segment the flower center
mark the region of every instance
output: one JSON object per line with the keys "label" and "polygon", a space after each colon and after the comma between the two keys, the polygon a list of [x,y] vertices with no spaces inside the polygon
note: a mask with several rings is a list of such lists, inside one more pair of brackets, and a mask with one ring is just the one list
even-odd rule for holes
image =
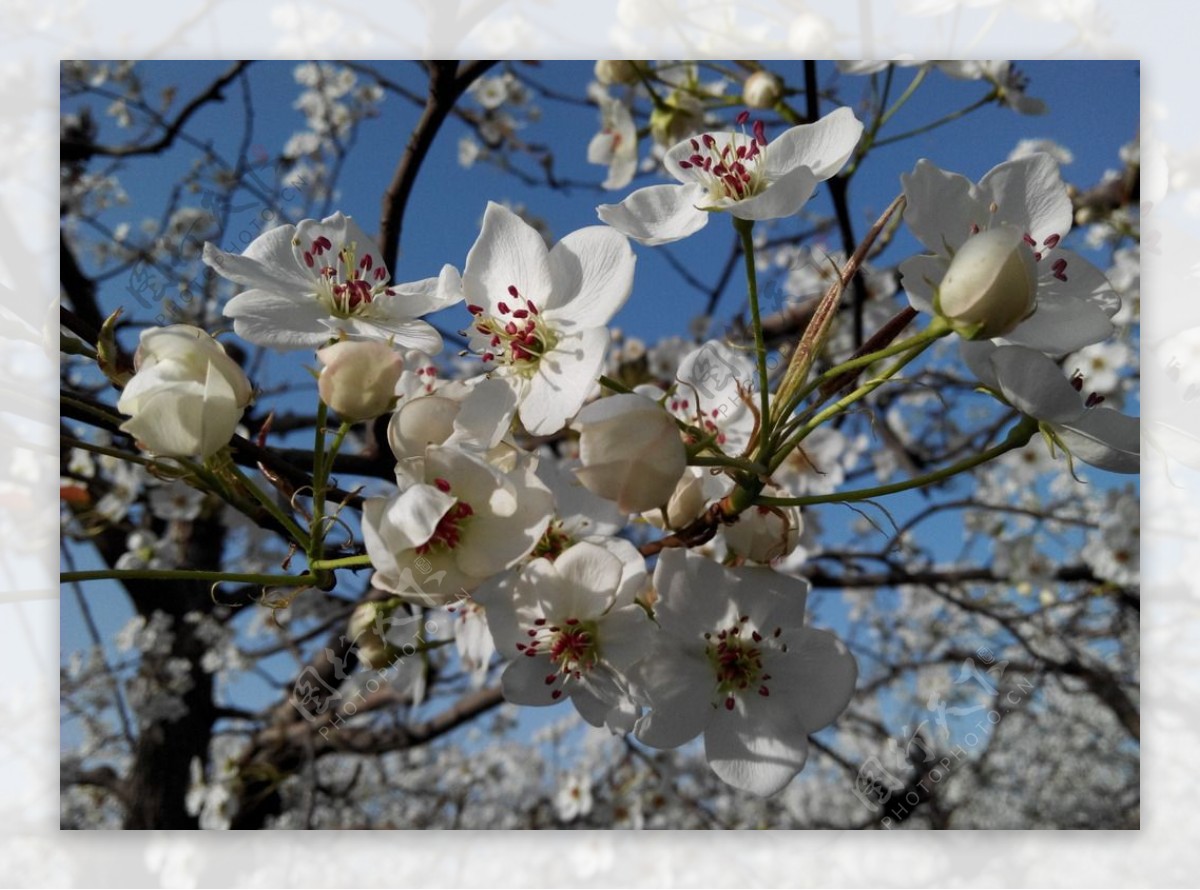
{"label": "flower center", "polygon": [[[743,132],[729,134],[727,142],[721,146],[711,133],[689,140],[694,153],[688,158],[679,162],[680,168],[694,170],[698,181],[706,188],[710,202],[715,204],[725,200],[740,201],[761,193],[767,184],[761,162],[764,156],[762,149],[767,145],[763,121],[754,121],[752,136]],[[748,112],[742,112],[737,119],[738,125],[744,125],[748,119]]]}
{"label": "flower center", "polygon": [[[775,647],[775,643],[782,634],[782,628],[776,627],[770,640],[748,625],[749,616],[741,616],[735,624],[716,633],[706,633],[706,655],[715,672],[717,684],[716,691],[727,710],[734,710],[737,695],[752,690],[764,698],[770,695],[768,684],[772,676],[763,669],[763,658],[764,650]],[[786,652],[786,644],[778,643],[780,649]]]}
{"label": "flower center", "polygon": [[552,521],[532,552],[532,558],[544,558],[553,561],[575,542],[563,528],[561,520]]}
{"label": "flower center", "polygon": [[569,617],[560,624],[552,624],[545,618],[535,619],[534,626],[526,631],[529,642],[516,643],[516,649],[527,657],[547,656],[557,669],[545,677],[545,686],[555,686],[551,691],[551,698],[556,701],[564,694],[560,684],[568,680],[581,680],[584,674],[591,671],[600,660],[600,655],[596,623]]}
{"label": "flower center", "polygon": [[[390,295],[394,293],[386,284],[388,277],[387,268],[368,252],[358,258],[356,242],[346,243],[335,255],[332,251],[332,243],[324,234],[314,238],[303,250],[303,262],[317,277],[317,298],[334,317],[345,318],[364,314],[376,296],[382,292]],[[297,239],[292,243],[299,248],[301,242]]]}
{"label": "flower center", "polygon": [[535,373],[542,357],[553,349],[557,342],[556,332],[547,325],[533,301],[522,297],[515,285],[509,285],[507,291],[513,302],[500,301],[497,305],[499,315],[485,315],[483,307],[472,304],[467,307],[475,319],[474,330],[488,339],[480,354],[483,362],[498,362],[508,367],[521,376],[530,377]]}
{"label": "flower center", "polygon": [[[460,543],[463,526],[473,514],[473,509],[465,502],[460,500],[455,502],[439,521],[429,539],[424,543],[415,548],[415,552],[420,555],[454,549]],[[435,482],[436,487],[445,493],[450,493],[450,482],[439,477]]]}

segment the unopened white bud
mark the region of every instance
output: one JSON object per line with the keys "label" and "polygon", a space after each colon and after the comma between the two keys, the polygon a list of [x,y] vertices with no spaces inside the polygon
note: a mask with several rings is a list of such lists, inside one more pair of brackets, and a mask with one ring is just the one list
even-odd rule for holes
{"label": "unopened white bud", "polygon": [[638,75],[636,63],[630,60],[599,60],[595,62],[594,75],[598,82],[605,85],[620,84],[631,84],[638,81]]}
{"label": "unopened white bud", "polygon": [[382,341],[341,341],[318,350],[317,357],[324,366],[318,381],[319,394],[324,403],[346,421],[368,420],[386,413],[394,400],[396,384],[403,369],[403,361],[400,355]]}
{"label": "unopened white bud", "polygon": [[975,339],[989,339],[1007,334],[1029,316],[1036,306],[1037,284],[1037,266],[1032,250],[1015,228],[999,227],[972,236],[959,249],[941,283],[935,302],[936,311],[955,325],[959,332]]}
{"label": "unopened white bud", "polygon": [[582,467],[575,471],[581,483],[596,495],[616,502],[620,510],[629,514],[658,508],[670,499],[687,466],[687,453],[675,421],[660,404],[644,396],[630,393],[611,396],[592,403],[581,410],[572,426],[580,432],[579,450]]}
{"label": "unopened white bud", "polygon": [[793,551],[799,541],[803,526],[800,510],[795,507],[776,508],[753,507],[739,515],[737,522],[723,528],[726,542],[731,552],[750,561],[765,564],[787,555]]}
{"label": "unopened white bud", "polygon": [[760,70],[753,73],[746,79],[743,89],[743,101],[748,107],[758,109],[766,109],[773,108],[782,96],[783,88],[782,81],[775,75],[767,71]]}

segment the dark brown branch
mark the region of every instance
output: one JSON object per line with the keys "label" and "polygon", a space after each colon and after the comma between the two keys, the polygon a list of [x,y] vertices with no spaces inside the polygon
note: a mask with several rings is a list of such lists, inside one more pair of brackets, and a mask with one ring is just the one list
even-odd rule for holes
{"label": "dark brown branch", "polygon": [[161,120],[166,125],[163,134],[153,142],[139,145],[109,146],[88,142],[65,140],[60,143],[60,160],[64,162],[85,161],[95,156],[122,158],[159,153],[170,147],[188,121],[200,108],[209,103],[224,101],[223,91],[226,86],[243,72],[251,63],[247,61],[238,61],[201,93],[184,106],[172,121]]}
{"label": "dark brown branch", "polygon": [[456,61],[436,61],[429,64],[430,75],[428,95],[421,117],[411,133],[407,146],[383,198],[379,239],[386,266],[395,273],[399,251],[405,212],[422,165],[439,131],[458,99],[474,80],[495,63],[488,61],[465,63],[460,67]]}

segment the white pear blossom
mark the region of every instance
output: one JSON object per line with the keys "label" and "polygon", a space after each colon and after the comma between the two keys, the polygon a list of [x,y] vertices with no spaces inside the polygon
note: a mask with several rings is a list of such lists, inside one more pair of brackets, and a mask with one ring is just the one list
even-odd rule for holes
{"label": "white pear blossom", "polygon": [[617,504],[619,510],[626,513],[641,512],[665,504],[671,496],[687,465],[687,452],[675,421],[656,401],[636,393],[621,393],[593,402],[580,411],[573,425],[580,433],[579,443],[581,467],[575,471],[578,479],[588,490]]}
{"label": "white pear blossom", "polygon": [[698,429],[716,449],[727,454],[739,454],[748,444],[756,423],[751,405],[758,382],[754,364],[745,351],[735,349],[723,341],[713,340],[705,343],[686,354],[680,362],[676,376],[677,384],[665,405],[674,416]]}
{"label": "white pear blossom", "polygon": [[1121,473],[1137,473],[1140,468],[1140,423],[1138,418],[1128,416],[1101,404],[1104,398],[1090,392],[1085,396],[1082,390],[1087,381],[1080,375],[1069,381],[1054,361],[1038,351],[1018,346],[998,346],[985,340],[963,343],[963,357],[981,381],[1019,411],[1048,425],[1071,455],[1099,468]]}
{"label": "white pear blossom", "polygon": [[783,94],[783,85],[778,76],[765,70],[759,70],[751,74],[746,80],[743,86],[743,100],[748,107],[758,109],[768,109],[774,107]]}
{"label": "white pear blossom", "polygon": [[754,220],[783,218],[796,214],[813,193],[818,183],[835,175],[849,158],[861,136],[862,126],[849,108],[839,108],[815,123],[793,127],[768,144],[761,121],[755,123],[752,136],[744,133],[708,133],[685,140],[668,150],[663,160],[666,169],[681,185],[660,185],[639,189],[618,205],[601,205],[598,209],[599,218],[628,236],[648,245],[669,243],[691,235],[706,224],[711,211],[726,211],[738,219]]}
{"label": "white pear blossom", "polygon": [[609,172],[601,187],[608,189],[621,189],[628,185],[636,171],[638,159],[637,132],[628,105],[620,100],[606,96],[598,97],[602,119],[602,129],[590,140],[587,152],[587,162],[609,167]]}
{"label": "white pear blossom", "polygon": [[405,284],[389,284],[389,272],[376,245],[351,218],[339,212],[320,221],[312,220],[275,227],[256,238],[241,255],[228,253],[206,242],[202,259],[221,276],[247,288],[228,302],[223,313],[233,320],[236,334],[249,342],[282,350],[319,346],[333,339],[380,339],[435,355],[442,350],[439,332],[419,317],[455,304],[462,299],[458,271],[446,264],[438,277]]}
{"label": "white pear blossom", "polygon": [[375,571],[371,583],[403,598],[428,605],[444,605],[475,589],[485,580],[517,563],[534,548],[547,528],[553,509],[553,495],[536,477],[534,461],[519,461],[511,473],[504,473],[475,454],[454,447],[436,446],[426,449],[423,482],[414,484],[392,498],[367,498],[363,510],[363,539]]}
{"label": "white pear blossom", "polygon": [[971,239],[996,228],[1018,232],[1035,264],[1037,275],[1036,305],[1032,313],[1000,338],[1001,342],[1025,346],[1059,356],[1107,338],[1113,331],[1111,319],[1121,302],[1102,272],[1082,257],[1059,246],[1072,224],[1072,204],[1053,158],[1043,153],[997,165],[975,185],[960,175],[943,171],[925,159],[919,162],[912,173],[901,176],[907,201],[903,218],[913,233],[931,253],[912,257],[901,264],[902,283],[914,309],[935,312],[935,296],[955,258]]}
{"label": "white pear blossom", "polygon": [[624,541],[635,558],[622,558],[613,550],[585,540],[572,546],[553,559],[538,558],[527,565],[507,592],[492,587],[480,594],[498,652],[511,660],[501,679],[506,700],[520,705],[548,706],[569,698],[586,722],[623,731],[631,729],[638,712],[630,693],[626,671],[649,650],[653,629],[644,609],[634,600],[645,576],[644,562],[631,545]]}
{"label": "white pear blossom", "polygon": [[649,711],[638,720],[636,738],[652,747],[675,748],[703,733],[708,763],[721,779],[738,788],[764,797],[782,790],[804,766],[808,749],[807,736],[834,721],[850,702],[857,676],[856,661],[832,633],[803,626],[808,583],[763,567],[728,569],[692,551],[668,550],[661,554],[654,576],[655,618],[662,631],[656,638],[656,648],[634,669],[635,682],[647,699]]}
{"label": "white pear blossom", "polygon": [[253,394],[251,384],[238,364],[226,354],[221,344],[201,329],[186,324],[143,330],[135,357],[136,373],[127,383],[117,404],[117,410],[132,417],[121,425],[121,429],[133,436],[149,451],[162,455],[181,457],[196,456],[206,459],[228,444]]}
{"label": "white pear blossom", "polygon": [[563,822],[571,822],[589,815],[593,807],[593,799],[590,776],[578,771],[567,774],[563,777],[561,786],[555,795],[554,802],[556,813]]}
{"label": "white pear blossom", "polygon": [[579,410],[599,375],[610,336],[606,326],[632,291],[635,259],[626,239],[607,227],[595,226],[577,230],[548,250],[540,234],[513,212],[491,201],[485,212],[481,234],[469,252],[463,275],[463,286],[472,315],[471,346],[488,364],[494,363],[493,376],[507,380],[518,396],[520,420],[529,432],[538,436],[556,433]]}
{"label": "white pear blossom", "polygon": [[[803,530],[803,522],[799,507],[771,507],[757,506],[745,511],[731,524],[722,527],[722,533],[729,550],[736,555],[752,562],[766,564],[786,556],[796,548]],[[763,493],[769,496],[787,496],[787,492],[768,485]]]}
{"label": "white pear blossom", "polygon": [[[396,472],[399,479],[413,479],[421,476],[426,448],[431,445],[448,445],[475,452],[483,456],[499,457],[496,453],[509,429],[517,408],[515,393],[504,381],[479,377],[464,381],[455,380],[430,384],[428,394],[417,394],[400,402],[388,425],[388,442],[397,460]],[[504,448],[504,456],[513,449]]]}
{"label": "white pear blossom", "polygon": [[1024,241],[1021,233],[1010,227],[996,227],[968,239],[954,256],[934,298],[934,306],[938,314],[952,322],[959,333],[968,338],[993,338],[1005,335],[1023,321],[1036,307],[1037,285],[1037,265],[1032,251]]}

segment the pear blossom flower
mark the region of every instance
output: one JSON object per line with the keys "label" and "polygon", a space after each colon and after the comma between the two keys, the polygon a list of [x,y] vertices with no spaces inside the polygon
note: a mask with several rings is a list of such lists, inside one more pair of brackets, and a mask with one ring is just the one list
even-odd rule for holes
{"label": "pear blossom flower", "polygon": [[442,350],[441,336],[419,317],[455,304],[462,299],[458,271],[446,264],[438,277],[405,284],[389,284],[389,272],[376,245],[351,218],[339,212],[320,221],[305,220],[296,225],[281,225],[258,236],[241,255],[228,253],[207,242],[204,247],[203,261],[226,279],[248,288],[229,301],[223,313],[234,321],[235,334],[252,343],[281,350],[320,346],[334,339],[379,339],[435,355]]}
{"label": "pear blossom flower", "polygon": [[[903,217],[913,233],[931,253],[914,256],[900,264],[902,282],[912,306],[920,311],[937,312],[935,297],[955,259],[972,238],[996,229],[1019,233],[1022,243],[1012,248],[1022,255],[1005,279],[1025,281],[1021,270],[1027,267],[1037,270],[1033,313],[1014,312],[1021,320],[996,338],[998,342],[1025,346],[1059,356],[1107,338],[1113,330],[1111,319],[1121,302],[1102,272],[1079,255],[1060,246],[1072,225],[1072,204],[1053,158],[1042,153],[999,164],[975,185],[961,175],[945,172],[926,160],[920,161],[912,173],[901,176],[907,201]],[[1015,302],[1020,303],[1025,295],[1019,292]],[[1012,320],[1005,308],[1005,320]]]}
{"label": "pear blossom flower", "polygon": [[569,698],[586,722],[620,731],[631,730],[638,714],[627,680],[627,670],[647,653],[654,630],[644,609],[634,601],[645,575],[644,561],[629,542],[625,552],[584,540],[571,546],[554,559],[540,558],[528,563],[508,590],[492,587],[476,596],[485,609],[498,652],[511,659],[501,678],[506,700],[519,705],[548,706]]}
{"label": "pear blossom flower", "polygon": [[166,456],[208,458],[228,444],[253,394],[251,384],[238,364],[226,354],[221,344],[203,330],[189,325],[173,325],[143,330],[135,357],[136,373],[127,383],[117,404],[119,412],[131,416],[120,428],[133,436],[149,451]]}
{"label": "pear blossom flower", "polygon": [[768,143],[762,121],[755,122],[752,133],[707,133],[681,141],[667,151],[663,161],[666,170],[681,185],[658,185],[636,190],[618,205],[601,205],[597,212],[602,220],[629,237],[650,246],[677,241],[703,228],[712,211],[727,211],[736,218],[748,220],[773,219],[795,215],[813,193],[818,183],[835,175],[849,158],[862,135],[862,125],[849,108],[840,108],[815,123],[793,127]]}
{"label": "pear blossom flower", "polygon": [[783,94],[783,85],[778,76],[765,70],[759,70],[751,74],[746,80],[743,86],[743,100],[748,107],[758,109],[768,109],[774,107]]}
{"label": "pear blossom flower", "polygon": [[382,341],[355,341],[343,340],[317,350],[317,357],[323,366],[318,379],[318,391],[323,402],[345,421],[361,421],[375,418],[387,412],[395,400],[395,389],[403,369],[403,360],[399,353]]}
{"label": "pear blossom flower", "polygon": [[593,493],[617,503],[618,509],[626,513],[641,512],[665,504],[671,496],[687,465],[687,453],[675,421],[657,402],[637,393],[621,393],[593,402],[580,411],[573,426],[580,431],[580,467],[576,472],[579,481]]}
{"label": "pear blossom flower", "polygon": [[[799,507],[770,508],[758,506],[741,513],[735,522],[722,528],[722,533],[729,550],[736,555],[752,562],[766,564],[788,555],[796,548],[803,530],[803,522]],[[788,495],[771,485],[764,489],[766,495],[779,496]]]}
{"label": "pear blossom flower", "polygon": [[677,384],[665,404],[671,414],[701,431],[720,452],[738,455],[747,446],[756,425],[755,415],[750,406],[758,381],[754,365],[744,350],[735,349],[723,341],[711,340],[692,350],[681,359],[676,375]]}
{"label": "pear blossom flower", "polygon": [[600,96],[599,101],[602,119],[602,128],[589,143],[586,157],[589,163],[606,166],[610,171],[601,186],[606,189],[621,189],[628,185],[637,170],[638,150],[637,134],[629,108],[625,102],[606,96]]}
{"label": "pear blossom flower", "polygon": [[446,605],[523,559],[541,539],[553,511],[553,495],[537,478],[532,460],[521,462],[508,474],[487,463],[481,456],[454,447],[436,446],[427,449],[424,462],[424,479],[391,498],[367,498],[363,508],[363,538],[375,572],[371,584],[407,600],[429,605]]}
{"label": "pear blossom flower", "polygon": [[635,259],[626,239],[607,227],[595,226],[574,231],[549,250],[540,234],[509,209],[489,201],[479,237],[468,254],[462,282],[472,317],[471,348],[493,367],[492,375],[508,381],[518,396],[520,421],[532,435],[557,433],[580,408],[600,373],[609,339],[607,324],[624,303],[632,290]]}
{"label": "pear blossom flower", "polygon": [[998,346],[987,341],[963,343],[963,356],[981,382],[1022,413],[1047,425],[1071,455],[1091,465],[1114,472],[1135,473],[1140,470],[1140,423],[1137,417],[1131,417],[1102,404],[1104,398],[1094,393],[1082,394],[1086,379],[1079,375],[1068,381],[1055,361],[1038,351],[1018,346]]}
{"label": "pear blossom flower", "polygon": [[668,550],[661,554],[654,574],[655,616],[662,633],[657,635],[655,649],[636,665],[632,678],[650,708],[636,723],[636,738],[655,748],[676,748],[703,733],[709,765],[724,782],[759,796],[768,796],[782,790],[804,766],[808,749],[807,736],[834,721],[850,702],[857,676],[856,661],[832,633],[804,626],[808,582],[761,567],[729,569],[692,551]]}

